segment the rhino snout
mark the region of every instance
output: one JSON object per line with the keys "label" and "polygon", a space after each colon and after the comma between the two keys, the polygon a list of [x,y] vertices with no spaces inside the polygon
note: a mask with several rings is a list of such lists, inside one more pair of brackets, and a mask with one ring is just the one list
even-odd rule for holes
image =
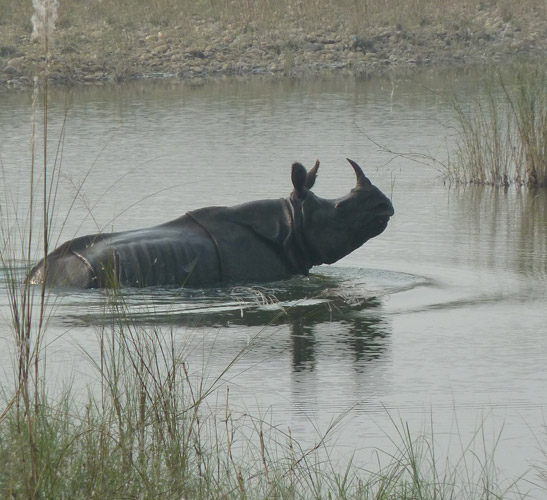
{"label": "rhino snout", "polygon": [[388,219],[395,214],[393,206],[390,201],[382,201],[375,207],[375,211],[377,215],[381,217],[386,217],[384,218]]}
{"label": "rhino snout", "polygon": [[390,216],[385,215],[381,215],[376,218],[376,225],[383,231],[387,226],[390,219]]}
{"label": "rhino snout", "polygon": [[386,228],[390,219],[394,214],[394,209],[390,201],[388,200],[379,203],[375,208],[375,223],[381,232]]}

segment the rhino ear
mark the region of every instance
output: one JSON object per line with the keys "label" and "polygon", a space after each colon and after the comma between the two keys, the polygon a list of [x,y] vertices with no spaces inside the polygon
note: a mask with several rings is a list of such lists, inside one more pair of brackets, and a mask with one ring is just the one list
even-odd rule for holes
{"label": "rhino ear", "polygon": [[303,199],[306,197],[307,191],[307,172],[305,168],[301,163],[295,162],[292,166],[292,171],[291,175],[292,183],[294,188],[294,192],[298,198]]}
{"label": "rhino ear", "polygon": [[308,172],[307,171],[305,186],[307,189],[311,189],[315,183],[317,175],[317,172],[320,164],[319,160],[316,160],[314,167]]}

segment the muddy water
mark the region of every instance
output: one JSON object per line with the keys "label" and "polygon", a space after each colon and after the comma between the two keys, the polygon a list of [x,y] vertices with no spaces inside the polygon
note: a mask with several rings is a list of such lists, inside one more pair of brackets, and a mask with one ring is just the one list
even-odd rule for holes
{"label": "muddy water", "polygon": [[[67,107],[64,136],[59,153],[62,163],[54,233],[60,240],[98,230],[127,229],[159,223],[201,206],[234,204],[255,199],[284,197],[290,193],[290,165],[295,159],[310,167],[317,157],[323,162],[314,192],[323,197],[341,197],[355,183],[346,156],[358,161],[375,184],[393,199],[396,214],[385,233],[333,266],[316,268],[310,277],[260,287],[179,292],[171,290],[129,291],[127,301],[134,317],[144,324],[161,323],[172,327],[194,373],[206,373],[211,381],[243,349],[245,354],[224,377],[216,402],[223,408],[227,385],[232,406],[243,413],[261,415],[306,445],[312,445],[336,417],[344,415],[332,446],[334,456],[346,461],[353,453],[358,464],[373,470],[378,459],[374,449],[393,450],[394,424],[404,420],[416,435],[433,427],[441,452],[458,459],[476,431],[500,469],[500,478],[514,478],[524,473],[535,482],[534,464],[545,460],[538,447],[547,448],[545,424],[547,373],[547,198],[545,193],[477,188],[448,188],[433,167],[388,152],[377,144],[397,153],[423,153],[443,159],[453,138],[451,115],[443,95],[473,93],[475,76],[461,74],[362,81],[335,79],[304,81],[213,83],[198,88],[148,83],[54,94],[50,106],[50,151],[56,149]],[[96,380],[81,353],[98,354],[97,326],[105,319],[101,292],[60,293],[48,333],[48,382],[59,387],[67,380],[92,387]],[[29,166],[30,96],[23,94],[0,95],[1,158],[5,185],[3,206],[23,214],[29,204],[24,185]],[[3,377],[12,380],[9,362],[10,329],[1,327]],[[0,297],[3,316],[9,317],[4,282]],[[542,490],[525,482],[538,497]],[[479,458],[470,467],[480,468]]]}

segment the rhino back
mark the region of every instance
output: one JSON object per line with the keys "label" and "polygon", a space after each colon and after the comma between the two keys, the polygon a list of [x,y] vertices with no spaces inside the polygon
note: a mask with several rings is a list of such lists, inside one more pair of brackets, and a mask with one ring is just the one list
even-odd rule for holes
{"label": "rhino back", "polygon": [[215,245],[205,229],[187,217],[182,217],[169,223],[140,230],[114,233],[102,233],[79,237],[64,243],[48,255],[45,268],[43,259],[30,271],[28,280],[35,285],[46,281],[47,286],[65,286],[83,288],[101,288],[118,284],[122,286],[184,285],[199,286],[220,282],[218,253]]}
{"label": "rhino back", "polygon": [[215,245],[203,229],[191,221],[183,224],[158,226],[146,229],[113,234],[93,243],[84,250],[83,255],[91,264],[96,274],[98,287],[104,287],[114,283],[124,286],[182,285],[199,286],[218,282],[220,278],[218,259]]}

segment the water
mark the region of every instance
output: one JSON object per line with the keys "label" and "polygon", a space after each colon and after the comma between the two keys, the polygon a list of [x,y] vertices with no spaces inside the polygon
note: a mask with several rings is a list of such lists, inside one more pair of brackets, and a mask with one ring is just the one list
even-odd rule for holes
{"label": "water", "polygon": [[[60,241],[99,230],[130,229],[160,223],[204,205],[230,205],[255,199],[285,197],[291,191],[290,164],[297,159],[310,168],[317,157],[322,163],[314,192],[330,199],[347,193],[356,180],[344,157],[355,159],[376,185],[392,198],[397,213],[384,233],[335,265],[316,268],[311,276],[251,289],[243,288],[199,291],[147,290],[128,292],[127,303],[138,322],[171,324],[195,374],[206,371],[211,381],[244,348],[252,346],[225,376],[218,396],[222,407],[226,386],[230,387],[230,403],[242,412],[265,416],[306,446],[311,446],[338,416],[344,415],[333,445],[334,456],[344,460],[355,452],[357,464],[372,470],[377,459],[374,449],[391,450],[397,422],[404,420],[415,434],[432,428],[443,452],[457,459],[478,429],[500,470],[500,478],[538,480],[532,465],[546,462],[539,449],[547,447],[545,428],[547,370],[546,300],[547,262],[547,198],[545,193],[483,188],[448,188],[434,168],[393,153],[422,153],[444,159],[453,138],[452,117],[445,99],[453,90],[465,95],[473,92],[477,76],[454,73],[358,81],[340,78],[270,82],[219,82],[196,87],[173,84],[138,83],[130,86],[86,89],[55,93],[50,104],[50,150],[55,151],[67,107],[54,239]],[[72,377],[73,384],[93,387],[95,379],[81,351],[97,356],[97,327],[104,318],[104,295],[99,291],[61,294],[48,331],[48,384],[60,386]],[[4,211],[24,213],[29,201],[24,189],[30,160],[30,95],[0,94],[1,157],[4,180]],[[10,329],[5,325],[0,329],[1,355],[4,377],[9,380]],[[9,317],[4,282],[0,297],[3,317]],[[525,483],[539,499],[545,489]]]}

